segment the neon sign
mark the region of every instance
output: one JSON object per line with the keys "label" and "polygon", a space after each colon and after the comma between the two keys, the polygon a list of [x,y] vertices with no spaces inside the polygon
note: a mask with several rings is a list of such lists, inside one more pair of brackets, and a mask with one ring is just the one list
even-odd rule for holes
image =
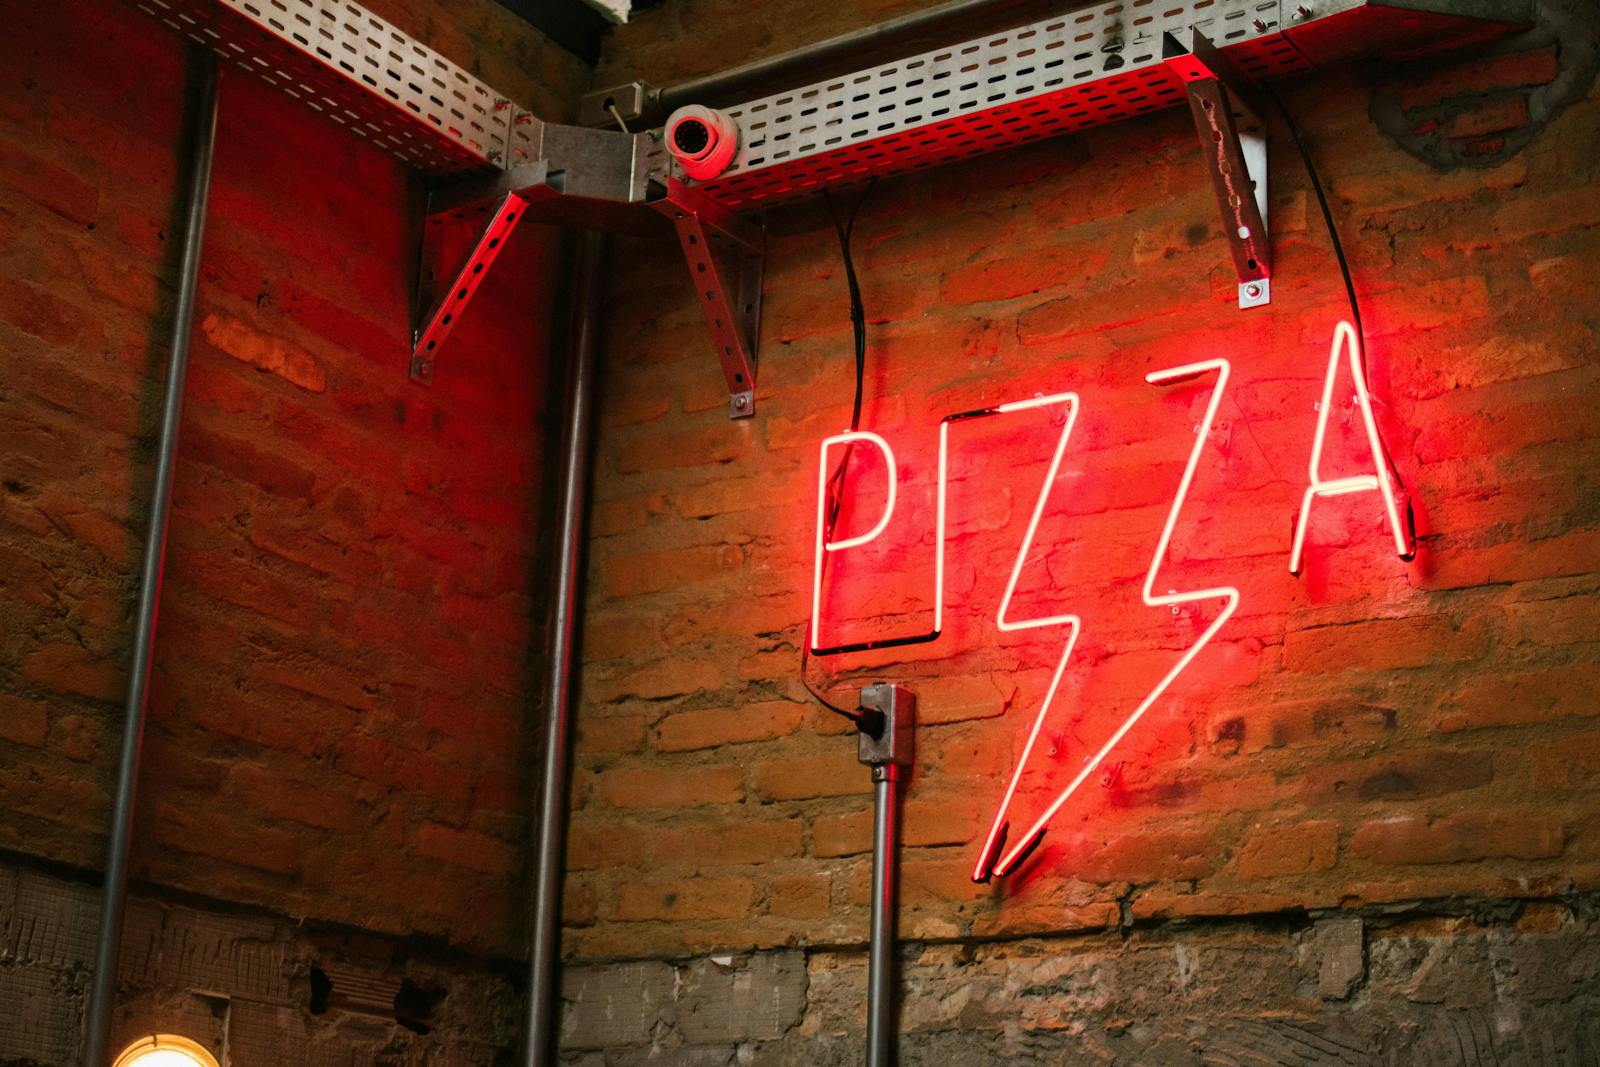
{"label": "neon sign", "polygon": [[[1062,650],[972,870],[975,882],[1011,873],[1039,845],[1050,822],[1237,612],[1242,596],[1234,585],[1156,592],[1177,525],[1232,374],[1228,360],[1210,359],[1151,372],[1144,378],[1149,385],[1175,387],[1215,376],[1195,438],[1144,577],[1140,595],[1144,607],[1177,611],[1183,606],[1214,601],[1221,608],[1164,674],[1019,837],[1010,842],[1010,808],[1084,627],[1080,614],[1065,612],[1013,619],[1012,602],[1082,408],[1078,393],[1063,392],[945,416],[940,422],[935,506],[933,631],[925,635],[823,647],[820,634],[822,576],[827,554],[866,544],[886,530],[895,507],[897,468],[891,446],[879,435],[858,431],[831,436],[822,442],[819,458],[817,521],[810,641],[811,654],[823,656],[937,639],[943,627],[951,427],[957,423],[1052,407],[1064,410],[1063,425],[999,603],[995,625],[1002,632],[1055,628],[1064,630]],[[1293,531],[1289,570],[1298,575],[1303,563],[1310,506],[1316,497],[1378,491],[1399,557],[1407,561],[1414,555],[1414,535],[1407,507],[1403,524],[1399,499],[1372,411],[1354,328],[1342,321],[1335,330],[1313,439],[1308,482]],[[886,504],[876,523],[864,533],[830,541],[827,522],[829,453],[835,445],[868,442],[884,455],[889,481]],[[1375,474],[1326,479],[1320,475],[1330,409],[1342,356],[1352,378]]]}
{"label": "neon sign", "polygon": [[[1387,456],[1377,430],[1355,330],[1349,322],[1341,321],[1336,329],[1331,346],[1309,466],[1309,483],[1303,497],[1295,529],[1289,564],[1289,571],[1298,577],[1302,568],[1306,529],[1313,500],[1319,496],[1333,496],[1372,490],[1380,491],[1398,557],[1405,562],[1414,557],[1414,531],[1410,519],[1402,526]],[[1375,474],[1324,480],[1319,473],[1341,351],[1347,354],[1347,365],[1354,384],[1356,403],[1360,410]]]}

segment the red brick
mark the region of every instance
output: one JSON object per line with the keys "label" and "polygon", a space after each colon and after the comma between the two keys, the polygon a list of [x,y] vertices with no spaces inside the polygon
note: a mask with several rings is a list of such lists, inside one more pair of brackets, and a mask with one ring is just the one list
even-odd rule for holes
{"label": "red brick", "polygon": [[1507,634],[1530,644],[1556,647],[1584,643],[1600,642],[1600,595],[1590,593],[1549,600],[1538,600],[1508,605],[1505,609]]}
{"label": "red brick", "polygon": [[237,320],[213,312],[199,323],[200,332],[215,348],[240,361],[280,377],[304,389],[322,393],[327,387],[326,373],[311,354],[285,340],[267,335]]}
{"label": "red brick", "polygon": [[59,693],[78,695],[97,701],[112,702],[121,699],[126,682],[124,665],[92,653],[76,642],[45,645],[26,656],[23,663],[23,675],[35,684]]}
{"label": "red brick", "polygon": [[635,881],[623,886],[614,917],[623,921],[659,920],[676,921],[703,919],[739,918],[749,914],[755,893],[753,882],[745,878],[700,876],[692,879]]}
{"label": "red brick", "polygon": [[0,138],[0,182],[67,220],[82,225],[93,223],[97,216],[99,197],[97,189],[81,176],[42,157],[35,151],[8,138]]}
{"label": "red brick", "polygon": [[1474,55],[1464,61],[1452,62],[1422,78],[1411,80],[1397,87],[1397,96],[1403,107],[1413,108],[1437,102],[1446,98],[1525,86],[1543,85],[1554,79],[1559,70],[1556,45],[1541,48],[1497,55]]}
{"label": "red brick", "polygon": [[831,909],[831,880],[826,875],[812,874],[788,874],[774,878],[769,890],[767,910],[769,914],[791,919],[814,920],[827,918]]}
{"label": "red brick", "polygon": [[1469,138],[1507,131],[1526,124],[1529,118],[1526,96],[1512,95],[1490,102],[1479,102],[1477,106],[1454,114],[1443,126],[1444,133],[1450,138]]}
{"label": "red brick", "polygon": [[1310,821],[1262,830],[1251,835],[1245,842],[1238,855],[1236,869],[1240,880],[1248,881],[1327,870],[1334,866],[1338,849],[1338,829],[1335,823],[1328,821]]}
{"label": "red brick", "polygon": [[1529,753],[1533,765],[1532,786],[1539,791],[1578,788],[1600,783],[1600,732],[1590,731],[1564,737],[1558,740],[1542,742],[1531,748]]}
{"label": "red brick", "polygon": [[462,769],[447,767],[429,753],[415,751],[363,734],[354,734],[340,739],[334,766],[355,776],[379,784],[465,803],[469,793],[469,777]]}
{"label": "red brick", "polygon": [[0,694],[0,738],[12,743],[38,748],[44,745],[48,728],[48,718],[44,705],[34,700],[17,695]]}
{"label": "red brick", "polygon": [[868,809],[844,814],[818,817],[813,824],[811,852],[817,857],[830,858],[865,853],[872,848],[873,814]]}
{"label": "red brick", "polygon": [[597,782],[597,796],[607,804],[622,808],[680,808],[736,803],[743,797],[743,772],[739,767],[728,765],[690,765],[671,767],[637,764],[615,767],[602,773]]}
{"label": "red brick", "polygon": [[1134,833],[1115,836],[1084,851],[1072,847],[1070,867],[1073,876],[1091,882],[1141,882],[1197,879],[1209,874],[1216,866],[1219,859],[1212,835],[1200,832],[1172,831],[1146,834]]}
{"label": "red brick", "polygon": [[102,736],[104,729],[101,720],[81,715],[70,715],[59,718],[53,726],[51,747],[69,760],[79,763],[93,763],[100,754]]}
{"label": "red brick", "polygon": [[580,718],[577,727],[577,745],[584,753],[604,756],[637,752],[643,747],[649,724],[647,717],[640,715],[627,715],[602,718],[596,717]]}
{"label": "red brick", "polygon": [[1316,765],[1308,769],[1303,778],[1302,797],[1309,803],[1355,803],[1414,799],[1473,789],[1487,784],[1494,779],[1493,758],[1489,752],[1438,750],[1405,752],[1356,760]]}
{"label": "red brick", "polygon": [[711,464],[726,464],[745,456],[750,448],[751,420],[736,420],[726,424],[687,432],[673,432],[643,436],[628,443],[621,451],[616,462],[618,470],[624,473],[646,472]]}
{"label": "red brick", "polygon": [[1591,698],[1600,688],[1600,665],[1579,663],[1473,679],[1445,701],[1435,721],[1438,730],[1445,732],[1491,727],[1502,727],[1600,715],[1600,704]]}
{"label": "red brick", "polygon": [[708,658],[680,656],[673,658],[611,668],[603,675],[597,674],[584,682],[584,692],[587,699],[602,702],[614,702],[629,698],[644,700],[657,700],[706,690],[713,691],[720,689],[729,682],[724,666]]}
{"label": "red brick", "polygon": [[744,551],[738,545],[720,545],[667,550],[612,557],[603,566],[606,594],[612,597],[625,597],[671,589],[708,581],[729,574],[738,573],[745,565]]}
{"label": "red brick", "polygon": [[688,866],[716,866],[760,864],[796,856],[801,853],[804,825],[801,819],[769,819],[741,818],[734,822],[697,820],[693,823],[666,827],[656,826],[639,834],[639,855],[633,857],[640,865],[655,869]]}
{"label": "red brick", "polygon": [[784,701],[769,701],[732,708],[716,708],[685,711],[667,717],[657,726],[656,747],[663,751],[684,751],[716,747],[727,744],[770,740],[793,733],[808,715],[804,706]]}
{"label": "red brick", "polygon": [[508,876],[516,870],[520,863],[520,851],[504,842],[486,835],[426,821],[418,828],[415,836],[416,846],[421,854],[452,864],[500,877]]}
{"label": "red brick", "polygon": [[208,858],[280,875],[288,875],[298,871],[303,851],[301,841],[293,835],[264,827],[241,824],[227,813],[198,806],[180,806],[161,802],[154,809],[154,837],[156,842],[180,853]]}
{"label": "red brick", "polygon": [[0,321],[9,324],[23,333],[55,346],[64,347],[99,348],[103,342],[104,330],[98,318],[92,313],[44,288],[13,277],[0,276]]}
{"label": "red brick", "polygon": [[1424,667],[1435,664],[1469,661],[1482,655],[1487,645],[1487,629],[1480,620],[1472,620],[1459,627],[1445,616],[1417,616],[1400,619],[1384,619],[1292,632],[1284,635],[1284,667],[1294,671],[1321,672],[1355,669],[1388,670]]}
{"label": "red brick", "polygon": [[248,808],[267,812],[280,818],[306,826],[344,833],[356,832],[372,821],[375,811],[352,794],[333,785],[325,775],[319,775],[297,766],[269,768],[254,764],[239,763],[230,770],[228,777],[231,788]]}
{"label": "red brick", "polygon": [[857,761],[854,744],[840,743],[833,752],[821,755],[768,759],[755,763],[752,768],[752,781],[755,793],[765,800],[794,800],[868,793],[872,787],[868,769]]}
{"label": "red brick", "polygon": [[1564,835],[1561,820],[1553,815],[1470,811],[1434,819],[1412,816],[1370,821],[1358,827],[1352,840],[1352,851],[1363,860],[1390,865],[1455,863],[1503,857],[1528,860],[1558,857],[1564,850]]}

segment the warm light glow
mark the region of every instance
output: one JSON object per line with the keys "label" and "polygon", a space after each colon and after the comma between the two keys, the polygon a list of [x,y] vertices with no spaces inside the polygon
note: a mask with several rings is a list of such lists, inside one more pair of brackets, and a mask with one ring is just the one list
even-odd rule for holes
{"label": "warm light glow", "polygon": [[[1305,539],[1311,505],[1315,497],[1340,495],[1376,489],[1380,492],[1399,559],[1410,560],[1414,554],[1413,534],[1409,525],[1402,525],[1399,508],[1372,409],[1355,330],[1348,321],[1340,321],[1332,341],[1309,465],[1309,484],[1304,494],[1294,530],[1289,570],[1297,576],[1302,568]],[[1375,473],[1323,481],[1320,469],[1341,349],[1348,355],[1346,362],[1354,384],[1356,400],[1361,413]]]}
{"label": "warm light glow", "polygon": [[194,1041],[172,1034],[159,1034],[143,1038],[128,1046],[113,1062],[113,1067],[219,1067],[218,1062],[206,1049]]}
{"label": "warm light glow", "polygon": [[[1155,595],[1154,587],[1176,523],[1226,386],[1231,368],[1226,360],[1215,359],[1153,372],[1145,377],[1150,384],[1172,384],[1192,379],[1214,370],[1219,375],[1154,553],[1141,594],[1147,607],[1170,607],[1218,598],[1225,601],[1222,611],[1085,765],[1021,838],[1012,843],[993,871],[1007,875],[1038,842],[1053,817],[1137,722],[1236,611],[1241,594],[1233,586]],[[1045,712],[1042,707],[1003,803],[1009,802]],[[973,877],[981,879],[1001,821],[998,816]],[[1053,695],[1062,670],[1059,666],[1047,701]],[[1076,637],[1076,625],[1067,650]]]}
{"label": "warm light glow", "polygon": [[[820,615],[823,560],[825,551],[840,551],[866,544],[877,538],[887,526],[895,506],[897,487],[897,469],[893,451],[887,441],[879,435],[866,431],[851,431],[827,437],[821,442],[819,458],[811,636],[812,650],[820,647]],[[856,442],[871,443],[883,453],[887,469],[888,493],[884,510],[877,523],[867,533],[840,540],[825,540],[828,533],[825,529],[827,502],[828,460],[830,450],[836,444],[847,444]]]}

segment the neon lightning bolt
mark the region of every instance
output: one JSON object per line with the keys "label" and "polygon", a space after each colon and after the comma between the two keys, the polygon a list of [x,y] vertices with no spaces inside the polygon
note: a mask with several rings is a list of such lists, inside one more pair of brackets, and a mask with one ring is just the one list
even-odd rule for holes
{"label": "neon lightning bolt", "polygon": [[1051,490],[1055,482],[1079,409],[1079,399],[1075,393],[1064,393],[1001,405],[992,409],[949,417],[941,423],[938,516],[939,549],[937,582],[941,600],[943,585],[943,541],[949,424],[957,419],[1025,410],[1056,404],[1066,404],[1067,416],[999,607],[997,618],[997,628],[1006,632],[1065,625],[1069,630],[1061,655],[1021,756],[997,811],[972,876],[977,883],[988,880],[994,857],[1003,845],[1008,826],[1005,818],[1022,773],[1054,698],[1081,629],[1081,620],[1076,614],[1063,614],[1031,619],[1009,620],[1007,613]]}
{"label": "neon lightning bolt", "polygon": [[[1152,372],[1145,377],[1149,384],[1173,384],[1191,380],[1213,370],[1219,374],[1152,559],[1142,591],[1142,600],[1149,607],[1175,606],[1205,600],[1224,599],[1224,607],[1208,627],[1109,738],[1020,839],[1007,850],[992,870],[1002,876],[1011,872],[1038,844],[1052,818],[1137,722],[1163,694],[1236,611],[1241,597],[1236,587],[1221,587],[1156,595],[1153,590],[1177,520],[1226,387],[1231,368],[1227,360],[1215,359]],[[1049,703],[1046,699],[1003,802],[1008,804]],[[998,816],[974,877],[979,881],[987,877],[986,865],[1000,832]],[[1052,697],[1065,663],[1065,655],[1050,688]],[[1036,524],[1043,497],[1033,519]],[[1074,618],[1073,641],[1078,630]],[[1030,524],[1029,540],[1034,531]]]}

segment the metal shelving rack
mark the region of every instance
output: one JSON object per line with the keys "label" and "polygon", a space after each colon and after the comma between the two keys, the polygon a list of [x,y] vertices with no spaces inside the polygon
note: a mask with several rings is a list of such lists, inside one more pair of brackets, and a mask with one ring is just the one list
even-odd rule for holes
{"label": "metal shelving rack", "polygon": [[[874,176],[903,174],[1189,103],[1231,247],[1242,309],[1270,302],[1265,126],[1252,90],[1255,81],[1298,74],[1360,56],[1441,49],[1483,38],[1529,20],[1527,0],[1114,0],[726,107],[739,129],[740,147],[727,171],[711,181],[689,182],[663,148],[660,129],[639,132],[549,124],[351,0],[131,0],[139,7],[436,179],[418,264],[409,371],[414,382],[431,382],[438,353],[516,224],[527,219],[600,230],[635,229],[651,207],[675,224],[727,380],[732,417],[753,415],[758,352],[762,232],[752,213]],[[650,89],[634,83],[591,94],[581,111],[607,123],[639,118]],[[466,254],[450,263],[442,255],[447,235],[470,227]],[[597,104],[622,101],[621,112]]]}

